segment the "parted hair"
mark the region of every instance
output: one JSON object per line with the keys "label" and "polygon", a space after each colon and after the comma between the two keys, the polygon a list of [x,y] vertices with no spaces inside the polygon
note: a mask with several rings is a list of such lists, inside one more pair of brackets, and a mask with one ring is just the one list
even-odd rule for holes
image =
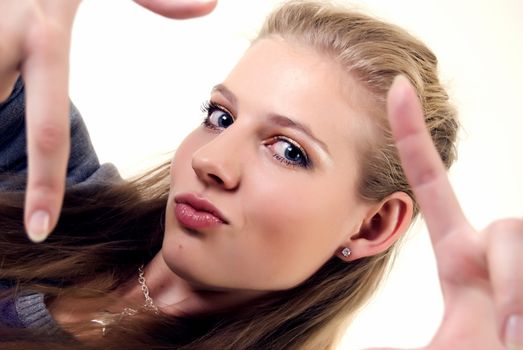
{"label": "parted hair", "polygon": [[[50,336],[23,329],[0,328],[0,348],[5,349],[209,349],[232,350],[334,349],[348,321],[352,319],[378,287],[394,257],[397,244],[384,252],[347,263],[334,256],[304,282],[290,289],[270,293],[247,304],[216,313],[178,317],[151,314],[145,311],[116,323],[103,338],[98,326],[88,321],[63,326],[72,336]],[[66,190],[63,210],[56,228],[47,241],[38,245],[30,244],[23,232],[23,192],[4,192],[0,198],[0,279],[10,281],[13,286],[7,293],[22,293],[27,290],[46,292],[48,300],[64,297],[102,299],[121,284],[136,276],[138,266],[147,262],[160,250],[163,237],[163,219],[169,188],[169,164],[165,163],[140,177],[88,187],[78,186]],[[395,76],[401,74],[408,78],[415,88],[422,105],[428,130],[447,169],[455,159],[455,144],[458,127],[457,117],[448,95],[439,80],[436,56],[420,41],[401,28],[353,10],[326,2],[314,1],[289,1],[274,10],[266,20],[256,40],[274,36],[305,45],[332,59],[351,77],[368,97],[363,106],[370,132],[361,145],[359,195],[368,201],[377,202],[397,191],[405,192],[415,199],[403,172],[386,117],[386,96]],[[84,334],[91,334],[87,341],[80,340]],[[3,175],[14,180],[16,175]]]}

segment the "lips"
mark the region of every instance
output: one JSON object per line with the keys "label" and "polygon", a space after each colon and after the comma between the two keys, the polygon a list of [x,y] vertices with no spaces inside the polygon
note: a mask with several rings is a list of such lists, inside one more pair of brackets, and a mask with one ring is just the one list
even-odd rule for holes
{"label": "lips", "polygon": [[199,229],[213,227],[224,224],[228,224],[228,222],[220,211],[209,201],[194,194],[183,194],[175,196],[174,200],[176,204],[175,207],[175,215],[178,221],[184,226],[191,229]]}

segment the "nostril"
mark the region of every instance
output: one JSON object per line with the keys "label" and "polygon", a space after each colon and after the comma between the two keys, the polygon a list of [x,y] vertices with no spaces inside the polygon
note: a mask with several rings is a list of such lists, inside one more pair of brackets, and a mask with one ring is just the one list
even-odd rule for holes
{"label": "nostril", "polygon": [[222,179],[216,175],[212,174],[208,174],[208,176],[218,184],[221,185],[225,184],[224,183]]}

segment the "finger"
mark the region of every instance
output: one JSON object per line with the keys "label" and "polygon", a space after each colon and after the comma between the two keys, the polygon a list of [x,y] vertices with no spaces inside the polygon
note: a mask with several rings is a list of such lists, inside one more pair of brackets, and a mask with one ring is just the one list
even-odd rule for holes
{"label": "finger", "polygon": [[138,4],[156,13],[169,18],[178,19],[184,19],[202,16],[206,15],[212,11],[216,6],[218,0],[133,0]]}
{"label": "finger", "polygon": [[68,70],[69,34],[47,27],[42,26],[33,32],[28,42],[28,51],[27,58],[22,65],[22,72],[26,85],[26,112],[28,156],[28,175],[24,219],[26,230],[31,240],[38,242],[45,240],[51,230],[55,227],[62,204],[65,185],[66,169],[69,153],[69,132]]}
{"label": "finger", "polygon": [[404,170],[425,218],[434,245],[447,234],[454,230],[458,230],[469,226],[448,180],[445,168],[428,132],[424,121],[422,108],[414,89],[406,78],[398,75],[394,81],[387,97],[387,105],[389,120]]}
{"label": "finger", "polygon": [[422,350],[420,349],[409,349],[401,348],[403,349],[395,348],[372,348],[370,349],[364,349],[367,350]]}
{"label": "finger", "polygon": [[486,254],[490,277],[493,289],[494,299],[498,315],[499,334],[500,338],[510,350],[515,349],[523,349],[523,231],[523,219],[507,219],[495,222],[486,229]]}

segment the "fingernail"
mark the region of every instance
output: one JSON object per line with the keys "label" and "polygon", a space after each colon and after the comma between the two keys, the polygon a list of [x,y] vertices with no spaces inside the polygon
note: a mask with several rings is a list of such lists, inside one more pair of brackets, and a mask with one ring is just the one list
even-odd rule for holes
{"label": "fingernail", "polygon": [[505,331],[505,342],[508,350],[523,350],[523,315],[513,315],[508,318]]}
{"label": "fingernail", "polygon": [[31,217],[29,222],[28,233],[29,238],[35,243],[39,243],[45,240],[49,234],[48,229],[49,231],[49,224],[50,218],[48,213],[42,210],[37,210],[39,211],[34,212]]}

